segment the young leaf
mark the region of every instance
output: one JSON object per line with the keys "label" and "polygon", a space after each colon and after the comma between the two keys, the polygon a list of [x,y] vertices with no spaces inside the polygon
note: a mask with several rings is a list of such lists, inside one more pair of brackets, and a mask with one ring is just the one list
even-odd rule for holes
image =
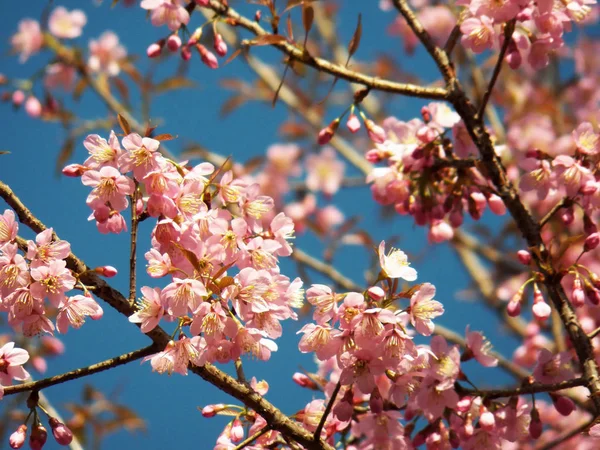
{"label": "young leaf", "polygon": [[302,10],[302,18],[304,29],[306,33],[305,42],[306,42],[309,33],[312,27],[314,18],[314,11],[312,7],[304,2]]}
{"label": "young leaf", "polygon": [[358,17],[358,21],[357,26],[348,47],[349,56],[352,56],[357,50],[360,44],[361,37],[362,35],[362,31],[361,14],[359,14]]}
{"label": "young leaf", "polygon": [[117,119],[119,124],[125,135],[129,135],[131,132],[131,128],[127,120],[120,114],[118,114]]}
{"label": "young leaf", "polygon": [[172,140],[177,138],[178,137],[167,133],[163,133],[165,134],[160,134],[156,136],[153,137],[153,139],[160,141],[167,141]]}

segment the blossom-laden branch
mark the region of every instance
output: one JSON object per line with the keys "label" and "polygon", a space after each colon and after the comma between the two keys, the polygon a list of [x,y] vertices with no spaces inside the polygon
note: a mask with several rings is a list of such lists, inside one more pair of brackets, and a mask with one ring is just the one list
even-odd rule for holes
{"label": "blossom-laden branch", "polygon": [[[322,450],[332,450],[331,446],[322,441],[315,441],[311,432],[292,420],[245,383],[239,382],[209,363],[202,366],[197,366],[190,364],[189,370],[221,390],[239,400],[247,406],[255,411],[268,422],[270,427],[302,445],[307,449]],[[81,282],[93,288],[94,294],[126,317],[130,317],[136,312],[136,308],[119,292],[102,279],[82,261],[71,252],[66,259],[68,268],[78,275]],[[37,233],[44,231],[48,228],[25,206],[7,184],[0,182],[0,195],[15,212],[21,222]],[[150,338],[157,347],[165,349],[169,344],[171,338],[161,327],[157,326],[145,334]],[[58,241],[58,237],[54,232],[53,238]]]}
{"label": "blossom-laden branch", "polygon": [[[376,90],[415,97],[435,99],[446,99],[447,92],[444,88],[426,87],[411,84],[401,83],[369,76],[349,69],[343,66],[309,54],[306,49],[298,47],[284,39],[281,39],[271,45],[280,50],[294,60],[315,68],[320,71]],[[257,23],[241,15],[231,7],[217,0],[210,0],[206,6],[221,16],[229,19],[232,25],[239,26],[248,30],[258,37],[269,36],[268,32]],[[241,42],[252,46],[252,40]]]}
{"label": "blossom-laden branch", "polygon": [[501,389],[493,389],[487,390],[460,388],[460,392],[466,395],[477,396],[482,397],[489,400],[498,398],[515,396],[519,395],[549,392],[556,392],[562,390],[585,385],[585,380],[582,378],[574,378],[574,379],[552,384],[537,383],[537,382],[513,388]]}
{"label": "blossom-laden branch", "polygon": [[500,197],[512,216],[533,254],[534,260],[543,276],[548,295],[557,311],[573,345],[582,368],[587,387],[591,393],[591,398],[598,413],[600,413],[600,374],[590,339],[583,330],[573,308],[560,283],[562,277],[553,267],[549,252],[542,239],[540,232],[540,225],[532,216],[520,199],[519,194],[508,177],[506,170],[495,149],[489,134],[477,110],[465,94],[455,74],[447,54],[434,43],[430,36],[417,19],[405,0],[392,0],[395,6],[405,19],[434,60],[444,77],[449,89],[449,100],[463,121],[471,138],[480,152],[482,161],[490,180],[496,188]]}
{"label": "blossom-laden branch", "polygon": [[98,363],[83,367],[51,377],[31,382],[24,383],[17,385],[4,387],[4,394],[5,396],[28,391],[37,391],[69,381],[88,376],[126,364],[140,359],[160,350],[156,343],[144,348],[117,356]]}

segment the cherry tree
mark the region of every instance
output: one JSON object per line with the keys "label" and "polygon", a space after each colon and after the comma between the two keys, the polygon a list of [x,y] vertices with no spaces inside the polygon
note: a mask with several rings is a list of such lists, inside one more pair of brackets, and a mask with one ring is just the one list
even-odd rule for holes
{"label": "cherry tree", "polygon": [[[600,235],[596,224],[600,215],[599,44],[593,37],[599,12],[595,0],[461,0],[454,2],[391,0],[359,3],[350,23],[346,2],[327,0],[147,0],[114,2],[71,9],[60,4],[29,4],[29,15],[17,22],[9,44],[14,60],[26,70],[32,58],[44,62],[24,79],[7,67],[0,80],[5,105],[30,118],[26,133],[48,121],[64,129],[64,145],[54,152],[63,183],[85,194],[89,217],[71,217],[108,247],[116,235],[127,236],[128,266],[118,267],[107,250],[104,265],[88,265],[58,223],[44,223],[16,187],[0,181],[0,309],[4,334],[0,335],[0,396],[4,412],[2,431],[11,448],[43,448],[51,431],[57,444],[82,448],[91,426],[96,446],[110,431],[141,428],[145,414],[89,386],[82,401],[74,391],[67,411],[45,395],[55,386],[141,360],[147,377],[188,375],[219,389],[222,400],[188,411],[204,421],[227,418],[215,443],[201,442],[200,448],[231,449],[506,449],[597,448],[600,444]],[[208,88],[232,92],[220,111],[228,115],[254,101],[290,112],[278,127],[286,142],[269,145],[261,157],[248,159],[243,151],[253,143],[240,132],[238,152],[186,143],[174,124],[163,125],[150,104],[158,94],[195,96],[192,72],[219,74]],[[91,321],[109,320],[107,310],[126,317],[113,327],[139,328],[149,345],[63,373],[52,370],[57,358],[69,359],[62,335],[75,335]],[[249,360],[268,366],[282,336],[294,334],[292,321],[300,321],[288,359],[294,365],[294,353],[313,356],[315,364],[298,370],[291,379],[305,395],[304,407],[293,412],[269,396],[269,380],[257,379],[248,368]],[[441,293],[438,279],[421,275],[421,267],[439,265],[442,247],[456,252],[455,267],[471,279],[470,294],[518,344],[505,354],[492,350],[501,333],[485,338],[470,305]],[[88,35],[94,8],[141,16],[143,25]],[[363,16],[377,10],[395,53],[364,45]],[[337,199],[368,190],[370,206],[381,212],[382,228],[364,228],[358,219],[367,210],[362,201]],[[415,224],[429,243],[419,254],[403,246],[402,229]],[[338,256],[352,246],[365,273],[348,277]],[[93,97],[105,105],[92,118],[83,117],[80,102]],[[442,326],[449,311],[461,312],[460,330]],[[146,48],[127,48],[127,33],[142,35]],[[2,152],[2,168],[12,170],[10,152]],[[126,291],[110,282],[126,273]],[[403,119],[390,112],[403,100]],[[238,76],[241,64],[254,79]],[[416,53],[428,61],[409,65]],[[27,183],[44,195],[33,177]],[[73,203],[76,197],[51,201]]]}

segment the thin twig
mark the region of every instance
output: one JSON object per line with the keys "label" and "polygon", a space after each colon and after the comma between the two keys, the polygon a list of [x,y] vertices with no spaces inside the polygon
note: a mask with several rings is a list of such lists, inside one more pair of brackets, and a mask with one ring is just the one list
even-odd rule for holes
{"label": "thin twig", "polygon": [[556,392],[562,390],[585,385],[585,381],[582,377],[552,384],[534,383],[518,387],[503,389],[484,390],[461,388],[461,392],[467,395],[474,396],[478,396],[489,400],[498,398],[537,393],[548,392]]}
{"label": "thin twig", "polygon": [[314,433],[314,437],[315,441],[319,440],[324,426],[329,415],[332,409],[336,399],[341,387],[341,383],[338,381],[332,393],[328,403],[324,411],[317,427]]}
{"label": "thin twig", "polygon": [[582,426],[577,427],[561,437],[550,442],[541,447],[540,447],[535,450],[549,450],[558,446],[564,443],[574,437],[579,435],[588,429],[594,422],[597,418],[593,418],[588,421],[581,425]]}
{"label": "thin twig", "polygon": [[495,85],[500,73],[503,62],[515,28],[516,18],[506,23],[504,29],[504,41],[502,46],[490,81],[487,89],[485,93],[478,112],[478,117],[483,118],[486,106],[493,92]]}
{"label": "thin twig", "polygon": [[36,391],[72,380],[84,377],[132,362],[149,355],[158,351],[158,347],[155,343],[147,347],[112,358],[106,360],[92,365],[80,368],[58,375],[35,381],[12,386],[8,386],[4,387],[4,394],[5,396],[27,391]]}
{"label": "thin twig", "polygon": [[262,428],[262,429],[250,436],[240,443],[234,448],[231,450],[241,450],[243,449],[268,432],[272,430],[271,429],[268,425]]}
{"label": "thin twig", "polygon": [[138,218],[137,209],[137,201],[139,197],[138,183],[136,180],[134,191],[131,197],[131,224],[130,247],[130,261],[129,282],[130,280],[129,289],[129,300],[131,305],[135,305],[136,293],[136,273],[137,251]]}

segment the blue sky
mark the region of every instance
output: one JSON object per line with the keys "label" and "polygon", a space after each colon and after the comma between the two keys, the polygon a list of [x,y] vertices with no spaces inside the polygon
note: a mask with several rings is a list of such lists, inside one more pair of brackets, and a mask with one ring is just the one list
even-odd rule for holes
{"label": "blue sky", "polygon": [[[109,264],[122,270],[112,284],[123,291],[127,290],[128,239],[126,235],[100,235],[87,219],[89,213],[85,201],[88,191],[78,180],[60,177],[55,174],[56,158],[65,137],[59,124],[33,120],[7,103],[0,105],[0,123],[4,124],[1,150],[10,150],[10,155],[0,157],[0,179],[8,184],[42,221],[71,243],[73,251],[90,266]],[[134,435],[119,431],[105,439],[103,448],[123,448],[127,445],[150,450],[178,447],[210,448],[226,421],[219,418],[204,419],[196,409],[210,403],[228,403],[229,397],[194,376],[160,376],[151,372],[150,365],[133,364],[45,390],[47,397],[68,418],[64,404],[79,399],[82,386],[88,383],[128,405],[147,421],[147,432]],[[157,97],[152,104],[152,118],[162,121],[160,130],[180,137],[168,145],[176,153],[192,139],[215,152],[243,161],[263,153],[270,144],[281,141],[276,128],[289,114],[281,102],[274,109],[262,104],[248,104],[224,119],[217,112],[229,93],[219,88],[219,78],[238,77],[251,80],[255,77],[239,59],[216,71],[211,71],[195,60],[188,75],[199,85],[193,89],[172,92]],[[421,282],[432,282],[438,289],[437,299],[445,303],[446,313],[439,322],[462,333],[467,322],[486,333],[498,350],[513,351],[514,341],[501,332],[493,315],[478,303],[464,303],[456,300],[456,293],[469,287],[468,280],[452,250],[446,244],[428,248],[424,230],[414,227],[411,219],[396,216],[391,220],[383,220],[367,188],[354,188],[333,198],[347,216],[360,216],[360,227],[369,230],[375,241],[397,236],[400,247],[412,255]],[[102,321],[88,322],[80,331],[71,330],[64,338],[67,349],[66,355],[50,360],[47,376],[93,363],[147,345],[148,339],[107,306]],[[267,398],[287,413],[293,413],[312,400],[312,394],[294,385],[290,376],[301,367],[311,370],[315,367],[311,358],[298,352],[296,332],[304,321],[284,325],[284,336],[278,340],[279,350],[267,363],[245,362],[246,375],[268,380],[271,388]],[[106,28],[116,31],[130,54],[140,55],[142,66],[147,65],[144,54],[148,44],[166,34],[166,28],[153,28],[140,8],[110,8],[109,0],[100,5],[95,2],[69,0],[54,3],[69,8],[81,7],[89,15],[83,36],[73,42],[86,48],[89,39],[98,37]],[[403,56],[401,40],[386,36],[385,29],[393,18],[374,7],[363,8],[363,37],[357,59],[369,60],[379,53],[386,52],[417,73],[433,73],[433,66],[421,52],[412,57]],[[11,2],[2,6],[0,18],[0,40],[5,50],[0,55],[0,72],[12,79],[28,77],[48,61],[48,54],[35,55],[23,66],[8,51],[10,37],[23,17],[39,18],[45,2]],[[334,266],[360,284],[370,256],[363,249],[346,248],[337,255]],[[83,118],[92,119],[106,115],[105,106],[89,91],[78,104],[68,103]],[[344,26],[339,35],[340,42],[348,42],[353,31],[360,2],[345,2],[341,17]],[[392,109],[399,118],[407,119],[417,116],[422,103],[397,97],[393,100]],[[322,244],[312,237],[301,237],[295,243],[318,257]],[[472,379],[507,380],[498,370],[476,371]],[[269,62],[281,61],[281,55],[271,49],[259,48],[255,53]],[[141,256],[148,247],[149,224],[143,224],[139,246]],[[82,162],[86,156],[85,148],[77,141],[71,162]],[[294,264],[285,262],[282,270],[291,277],[296,276]],[[174,71],[174,60],[158,71],[159,77]],[[335,106],[327,115],[333,119],[345,106]],[[46,449],[58,447],[50,437]],[[240,2],[241,10],[253,11]],[[151,282],[142,275],[140,283]],[[325,281],[315,276],[312,281]],[[200,23],[197,15],[192,23]]]}

